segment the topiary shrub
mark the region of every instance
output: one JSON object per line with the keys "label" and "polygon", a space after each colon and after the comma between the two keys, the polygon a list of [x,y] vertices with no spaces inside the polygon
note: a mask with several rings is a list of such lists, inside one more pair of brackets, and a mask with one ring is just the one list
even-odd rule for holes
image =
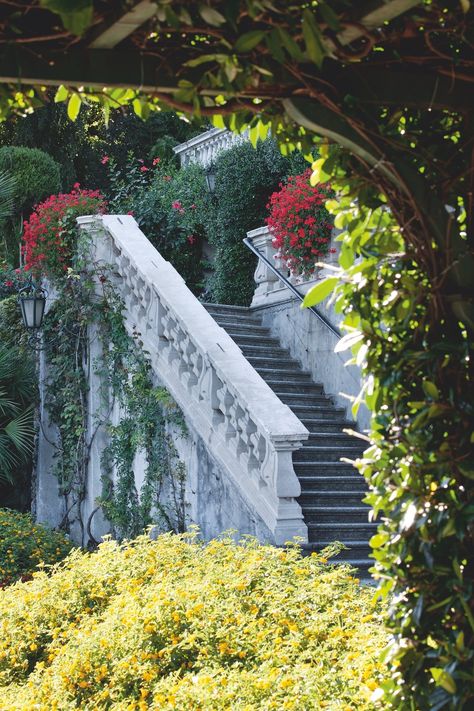
{"label": "topiary shrub", "polygon": [[348,565],[331,566],[322,554],[303,558],[297,548],[284,550],[259,544],[252,539],[236,544],[230,537],[204,544],[192,540],[192,536],[166,534],[152,542],[147,535],[121,545],[108,540],[94,553],[75,552],[51,575],[36,573],[30,583],[0,591],[0,695],[4,708],[13,711],[37,709],[153,709],[167,711],[290,709],[369,710],[384,669],[378,657],[386,641],[380,614],[372,605],[373,590],[361,587]]}
{"label": "topiary shrub", "polygon": [[263,226],[267,212],[266,206],[271,194],[278,189],[280,181],[289,174],[301,172],[306,165],[302,156],[298,154],[287,157],[282,156],[276,144],[273,140],[258,142],[255,149],[250,142],[242,143],[220,154],[216,161],[216,220],[210,227],[209,238],[216,250],[214,274],[210,284],[211,300],[221,303],[239,305],[248,305],[252,298],[255,287],[253,276],[256,264],[255,257],[242,242],[248,231]]}
{"label": "topiary shrub", "polygon": [[46,197],[59,191],[61,187],[59,164],[49,155],[40,149],[17,146],[5,146],[0,149],[0,170],[12,174],[16,179],[15,202],[15,212],[19,213],[30,210],[34,204]]}
{"label": "topiary shrub", "polygon": [[0,587],[4,587],[16,581],[30,579],[39,564],[53,564],[63,559],[72,550],[72,543],[61,533],[53,531],[42,525],[34,523],[30,514],[26,514],[0,507]]}

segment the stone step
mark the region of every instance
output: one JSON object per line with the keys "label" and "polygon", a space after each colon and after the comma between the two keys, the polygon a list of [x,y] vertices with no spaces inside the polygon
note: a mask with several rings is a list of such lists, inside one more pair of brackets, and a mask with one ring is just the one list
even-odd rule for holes
{"label": "stone step", "polygon": [[300,418],[303,424],[304,424],[311,434],[327,433],[331,432],[342,433],[342,430],[348,427],[352,427],[355,425],[344,420],[317,419],[304,418]]}
{"label": "stone step", "polygon": [[338,541],[350,546],[350,542],[364,540],[368,542],[372,535],[374,535],[377,529],[377,524],[368,522],[348,523],[340,523],[339,521],[332,523],[320,523],[308,522],[308,536],[310,542],[317,542],[320,546],[322,542],[328,543]]}
{"label": "stone step", "polygon": [[335,406],[329,400],[329,403],[324,405],[318,405],[316,404],[311,407],[305,404],[301,405],[292,405],[291,408],[295,415],[303,422],[308,418],[321,418],[323,417],[328,420],[337,420],[341,418],[341,416],[345,415],[345,409]]}
{"label": "stone step", "polygon": [[333,403],[327,396],[309,393],[294,392],[288,393],[280,390],[276,390],[275,393],[280,399],[292,409],[296,407],[306,406],[306,408],[320,404],[330,407]]}
{"label": "stone step", "polygon": [[267,370],[270,372],[276,371],[278,372],[282,371],[288,374],[298,375],[303,372],[300,367],[299,363],[289,357],[285,358],[277,357],[274,358],[269,356],[261,355],[251,356],[247,358],[252,365],[257,369]]}
{"label": "stone step", "polygon": [[300,383],[303,387],[309,385],[318,387],[321,393],[323,389],[321,385],[313,382],[309,374],[302,371],[283,368],[270,368],[263,366],[253,366],[257,371],[267,382],[272,381],[281,382],[287,384],[294,383]]}
{"label": "stone step", "polygon": [[364,450],[370,445],[363,440],[342,431],[337,432],[311,432],[308,442],[312,444],[326,443],[330,445],[340,444],[343,445],[358,447]]}
{"label": "stone step", "polygon": [[339,462],[342,456],[351,459],[356,459],[361,453],[360,447],[356,446],[333,446],[335,447],[321,445],[317,446],[308,445],[304,444],[302,448],[296,451],[293,456],[293,462],[299,462],[332,461]]}
{"label": "stone step", "polygon": [[240,346],[251,345],[260,345],[272,350],[280,347],[279,341],[276,338],[268,336],[262,336],[258,334],[242,334],[235,331],[232,327],[232,330],[227,330],[227,332],[232,339]]}
{"label": "stone step", "polygon": [[299,393],[303,390],[308,394],[318,394],[326,398],[323,393],[322,386],[312,382],[309,378],[307,382],[303,380],[301,375],[299,380],[292,381],[278,380],[275,378],[264,378],[268,385],[278,394],[287,393]]}
{"label": "stone step", "polygon": [[303,494],[309,491],[319,494],[325,492],[332,492],[337,491],[343,494],[347,493],[348,495],[361,497],[366,495],[367,490],[367,486],[363,477],[354,470],[354,474],[347,476],[343,475],[339,476],[320,476],[314,475],[306,476],[298,474],[301,466],[295,467],[295,471],[297,471]]}
{"label": "stone step", "polygon": [[232,332],[237,337],[248,335],[259,335],[267,337],[271,336],[270,329],[262,326],[257,322],[253,324],[245,322],[227,321],[216,319],[218,324],[229,333]]}
{"label": "stone step", "polygon": [[259,321],[262,320],[248,307],[231,305],[210,303],[208,302],[202,302],[202,304],[210,314],[215,315],[221,315],[225,314],[244,315],[250,318],[254,318]]}
{"label": "stone step", "polygon": [[[341,507],[348,506],[364,506],[362,501],[367,492],[364,490],[338,490],[332,489],[324,491],[302,486],[302,493],[298,498],[298,503],[307,511],[305,507],[318,506]],[[369,506],[365,505],[366,511],[370,510]]]}
{"label": "stone step", "polygon": [[266,359],[275,358],[279,361],[281,358],[290,359],[291,357],[288,350],[284,349],[279,345],[269,348],[265,345],[258,343],[250,343],[248,344],[241,344],[240,346],[243,353],[247,358],[256,357],[263,357]]}
{"label": "stone step", "polygon": [[307,524],[314,523],[327,523],[331,524],[335,522],[343,524],[354,523],[368,523],[369,507],[361,505],[359,501],[359,505],[353,506],[304,506],[303,511],[304,519]]}
{"label": "stone step", "polygon": [[350,477],[357,481],[366,482],[362,476],[354,466],[348,463],[338,461],[330,460],[299,461],[295,459],[294,466],[299,478],[305,478],[318,479],[326,476],[337,477]]}

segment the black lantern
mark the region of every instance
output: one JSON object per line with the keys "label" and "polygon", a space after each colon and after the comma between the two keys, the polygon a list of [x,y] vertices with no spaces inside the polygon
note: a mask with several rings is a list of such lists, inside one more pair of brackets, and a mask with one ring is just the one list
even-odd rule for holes
{"label": "black lantern", "polygon": [[37,285],[30,279],[24,287],[19,292],[18,299],[21,309],[24,326],[30,330],[37,330],[41,328],[43,320],[45,309],[47,293],[42,287]]}
{"label": "black lantern", "polygon": [[212,195],[215,193],[215,189],[216,177],[215,168],[213,164],[211,164],[206,168],[205,173],[206,185],[209,193]]}

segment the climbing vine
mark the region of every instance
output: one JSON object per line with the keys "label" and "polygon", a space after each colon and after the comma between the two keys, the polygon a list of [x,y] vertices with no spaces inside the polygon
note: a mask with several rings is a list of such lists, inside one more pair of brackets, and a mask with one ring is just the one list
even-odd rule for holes
{"label": "climbing vine", "polygon": [[[91,517],[102,507],[117,537],[136,535],[148,525],[156,523],[168,530],[183,531],[185,527],[185,472],[172,439],[173,434],[186,435],[186,428],[182,414],[165,388],[156,385],[149,365],[134,338],[126,332],[123,315],[123,305],[112,283],[107,268],[88,264],[77,256],[64,277],[55,281],[55,301],[45,320],[44,338],[47,366],[47,378],[45,384],[45,402],[51,424],[57,428],[58,439],[50,442],[55,446],[54,470],[65,505],[61,527],[68,531],[75,526],[80,526],[82,538],[95,545],[91,529]],[[103,493],[87,522],[83,520],[82,505],[85,498],[88,467],[92,445],[101,427],[106,431],[108,442],[101,456]],[[98,376],[101,383],[100,396],[101,405],[98,411],[90,412],[89,378],[92,373]],[[137,457],[143,457],[144,482],[138,490],[135,480],[134,465]],[[101,357],[91,358],[90,345],[96,341]],[[118,422],[111,425],[113,413],[118,413]],[[78,253],[85,253],[83,244]]]}

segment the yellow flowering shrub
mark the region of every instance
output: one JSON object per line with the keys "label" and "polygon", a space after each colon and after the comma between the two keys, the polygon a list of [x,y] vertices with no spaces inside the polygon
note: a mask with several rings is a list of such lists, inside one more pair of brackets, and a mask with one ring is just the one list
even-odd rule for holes
{"label": "yellow flowering shrub", "polygon": [[38,571],[30,582],[18,583],[0,592],[0,710],[52,711],[73,709],[162,710],[198,711],[229,709],[240,711],[324,709],[346,711],[374,708],[371,697],[384,671],[378,658],[386,640],[380,613],[372,604],[373,589],[361,586],[348,565],[331,566],[323,555],[302,558],[297,549],[281,550],[249,539],[237,544],[229,537],[203,544],[191,535],[165,535],[152,542],[147,535],[122,544],[107,540],[93,554],[76,550],[49,575]]}
{"label": "yellow flowering shrub", "polygon": [[53,531],[43,525],[34,523],[30,515],[4,508],[0,508],[0,588],[20,579],[28,579],[41,563],[52,564],[62,559],[70,552],[72,545],[69,539],[61,533]]}

